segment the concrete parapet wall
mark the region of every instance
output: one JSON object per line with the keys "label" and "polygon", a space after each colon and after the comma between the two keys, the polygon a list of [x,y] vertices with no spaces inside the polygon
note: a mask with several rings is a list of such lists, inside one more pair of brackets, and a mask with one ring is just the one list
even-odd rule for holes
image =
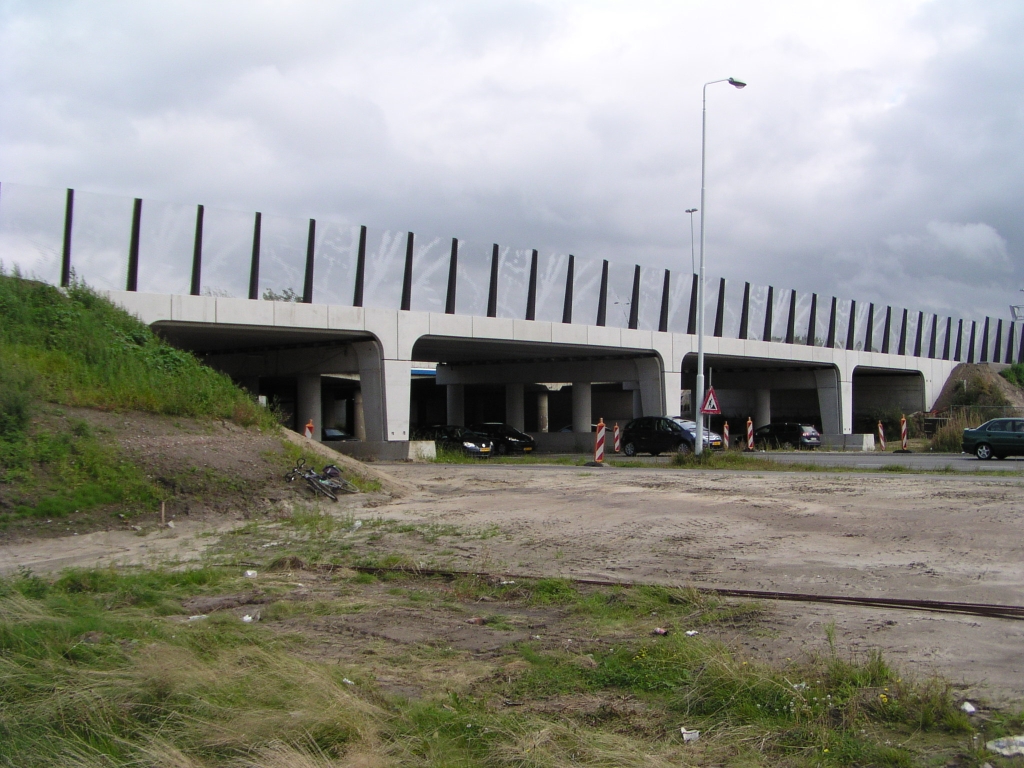
{"label": "concrete parapet wall", "polygon": [[823,434],[821,437],[821,447],[826,450],[871,452],[875,450],[875,440],[873,434],[831,434],[827,435]]}
{"label": "concrete parapet wall", "polygon": [[436,455],[435,443],[430,441],[326,441],[323,444],[345,455],[362,460],[407,461],[425,461],[434,459]]}

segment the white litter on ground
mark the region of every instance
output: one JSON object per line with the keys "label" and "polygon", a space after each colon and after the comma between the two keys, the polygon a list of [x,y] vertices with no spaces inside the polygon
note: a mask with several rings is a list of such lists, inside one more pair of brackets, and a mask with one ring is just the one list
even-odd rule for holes
{"label": "white litter on ground", "polygon": [[990,741],[986,743],[986,749],[1004,756],[1024,756],[1024,735],[1018,735],[1016,736],[1006,737]]}

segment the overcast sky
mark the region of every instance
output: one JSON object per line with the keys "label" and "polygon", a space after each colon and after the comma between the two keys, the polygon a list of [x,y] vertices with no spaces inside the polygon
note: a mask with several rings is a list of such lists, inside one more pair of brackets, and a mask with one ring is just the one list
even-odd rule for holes
{"label": "overcast sky", "polygon": [[707,248],[709,274],[957,315],[1008,317],[1008,304],[1024,302],[1024,57],[1024,4],[1017,0],[810,2],[397,2],[0,2],[0,180],[303,216],[342,214],[361,224],[530,247],[552,246],[581,255],[689,270],[690,222],[683,209],[700,205],[701,84],[730,75],[750,83],[742,92],[721,83],[708,89]]}

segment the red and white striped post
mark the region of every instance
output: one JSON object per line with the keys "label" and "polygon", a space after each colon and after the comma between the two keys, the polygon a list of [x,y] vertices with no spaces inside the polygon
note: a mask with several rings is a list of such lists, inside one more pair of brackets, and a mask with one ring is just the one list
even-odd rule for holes
{"label": "red and white striped post", "polygon": [[619,426],[616,421],[613,428],[614,450],[617,454],[621,452],[621,435]]}
{"label": "red and white striped post", "polygon": [[605,449],[605,441],[606,425],[600,417],[597,427],[594,456],[594,461],[597,463],[602,463],[604,459]]}
{"label": "red and white striped post", "polygon": [[885,438],[884,427],[881,421],[879,421],[877,427],[880,447],[883,452],[886,450],[886,445]]}
{"label": "red and white striped post", "polygon": [[313,438],[314,422],[310,418],[304,429],[304,436],[311,439]]}
{"label": "red and white striped post", "polygon": [[901,415],[901,438],[902,450],[906,453],[908,450],[908,431],[906,417]]}
{"label": "red and white striped post", "polygon": [[753,426],[752,419],[748,417],[746,425],[746,437],[747,445],[746,450],[750,452],[754,451],[754,445]]}
{"label": "red and white striped post", "polygon": [[724,446],[722,447],[726,450],[729,448],[730,444],[729,425],[727,421],[723,424],[723,440]]}

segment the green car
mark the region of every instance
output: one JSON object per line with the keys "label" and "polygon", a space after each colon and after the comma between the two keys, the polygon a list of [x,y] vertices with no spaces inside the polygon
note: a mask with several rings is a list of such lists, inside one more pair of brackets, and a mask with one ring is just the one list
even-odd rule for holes
{"label": "green car", "polygon": [[976,455],[978,459],[986,460],[994,457],[1002,459],[1010,455],[1024,455],[1024,419],[999,418],[991,420],[974,429],[965,429],[962,438],[962,448],[964,452]]}

